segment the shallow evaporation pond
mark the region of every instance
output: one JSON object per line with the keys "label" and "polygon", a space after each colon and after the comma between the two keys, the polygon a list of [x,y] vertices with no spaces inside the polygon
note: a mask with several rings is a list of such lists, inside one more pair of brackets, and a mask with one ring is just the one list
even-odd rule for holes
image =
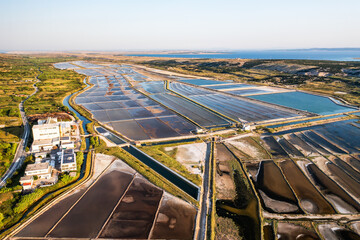
{"label": "shallow evaporation pond", "polygon": [[201,86],[204,85],[208,85],[223,84],[227,84],[232,83],[232,81],[228,81],[228,82],[212,80],[202,79],[181,79],[183,80],[178,80],[185,83],[189,83],[195,85]]}
{"label": "shallow evaporation pond", "polygon": [[256,87],[255,85],[243,84],[223,84],[221,85],[216,85],[206,86],[206,88],[217,90],[229,89],[246,88],[252,87]]}
{"label": "shallow evaporation pond", "polygon": [[249,96],[249,98],[255,99],[292,108],[310,112],[318,114],[325,115],[340,113],[346,112],[355,110],[354,108],[342,106],[335,103],[333,101],[326,97],[311,94],[302,92],[287,92],[283,93],[265,94],[261,95]]}
{"label": "shallow evaporation pond", "polygon": [[334,116],[325,117],[321,118],[311,119],[299,121],[291,122],[282,124],[278,124],[269,126],[266,127],[268,128],[275,128],[291,125],[305,123],[309,122],[313,122],[323,120],[337,118],[339,118],[347,116],[348,115],[336,115]]}
{"label": "shallow evaporation pond", "polygon": [[108,132],[105,128],[101,127],[97,127],[96,130],[102,135],[109,140],[118,145],[121,144],[127,143],[125,142],[127,141],[125,141],[119,137],[115,135],[109,131]]}

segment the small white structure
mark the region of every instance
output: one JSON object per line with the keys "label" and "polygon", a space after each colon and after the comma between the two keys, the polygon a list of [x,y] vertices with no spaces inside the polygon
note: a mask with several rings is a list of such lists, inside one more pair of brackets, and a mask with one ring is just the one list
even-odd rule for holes
{"label": "small white structure", "polygon": [[31,164],[27,165],[26,169],[25,170],[25,175],[28,176],[37,176],[41,179],[50,179],[51,177],[52,172],[52,168],[49,164],[49,162],[45,162],[43,163],[39,163]]}
{"label": "small white structure", "polygon": [[33,176],[25,176],[21,177],[19,181],[22,186],[24,191],[29,190],[33,189],[32,188],[33,182]]}
{"label": "small white structure", "polygon": [[75,153],[73,149],[64,149],[62,150],[61,159],[61,163],[60,168],[62,172],[76,171],[77,169],[76,158]]}
{"label": "small white structure", "polygon": [[72,142],[70,136],[65,136],[67,137],[62,137],[60,138],[61,144],[61,148],[64,149],[73,149],[75,146],[75,144],[73,140]]}

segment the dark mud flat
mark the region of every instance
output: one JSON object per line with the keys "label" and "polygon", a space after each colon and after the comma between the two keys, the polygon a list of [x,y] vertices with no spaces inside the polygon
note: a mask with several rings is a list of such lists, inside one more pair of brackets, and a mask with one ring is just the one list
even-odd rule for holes
{"label": "dark mud flat", "polygon": [[210,94],[194,96],[188,96],[193,100],[208,107],[229,117],[233,119],[242,119],[251,122],[258,121],[262,121],[281,118],[293,117],[297,115],[286,111],[284,111],[267,106],[247,101],[227,95],[223,94],[214,94],[212,93]]}
{"label": "dark mud flat", "polygon": [[137,177],[132,184],[117,207],[100,235],[101,238],[129,238],[144,239],[148,238],[158,207],[163,192],[162,191],[145,180]]}
{"label": "dark mud flat", "polygon": [[305,155],[309,155],[307,154],[313,153],[316,151],[309,145],[296,135],[296,134],[293,133],[288,135],[289,139],[289,141],[293,146],[297,147],[300,151],[303,150],[302,153]]}
{"label": "dark mud flat", "polygon": [[346,154],[346,152],[334,145],[319,135],[312,131],[307,131],[303,133],[307,136],[307,137],[312,139],[315,142],[319,144],[326,149],[336,154]]}
{"label": "dark mud flat", "polygon": [[338,178],[338,182],[342,184],[346,189],[347,190],[355,196],[355,197],[360,198],[360,184],[347,174],[340,168],[334,164],[332,163],[327,163],[327,167],[330,171],[333,174]]}
{"label": "dark mud flat", "polygon": [[194,125],[191,124],[187,122],[183,121],[180,120],[179,117],[175,116],[169,116],[167,117],[163,117],[159,118],[160,120],[169,126],[180,134],[190,134],[194,129]]}
{"label": "dark mud flat", "polygon": [[271,225],[267,225],[263,227],[264,240],[271,240],[275,239],[275,234],[273,228],[273,226]]}
{"label": "dark mud flat", "polygon": [[337,237],[341,240],[360,240],[360,236],[357,234],[349,230],[345,229],[338,229],[334,230],[334,231]]}
{"label": "dark mud flat", "polygon": [[154,228],[150,237],[152,239],[193,239],[193,234],[194,230],[196,213],[196,209],[189,204],[183,201],[170,196],[165,193],[159,211],[158,216],[155,223]]}
{"label": "dark mud flat", "polygon": [[228,150],[227,146],[221,143],[216,143],[216,155],[217,159],[219,162],[223,162],[227,161],[236,160],[236,159],[233,154],[233,153]]}
{"label": "dark mud flat", "polygon": [[56,204],[38,217],[16,235],[16,237],[44,237],[50,230],[68,210],[84,193],[86,189],[83,189],[69,196]]}
{"label": "dark mud flat", "polygon": [[352,177],[357,181],[360,183],[360,173],[355,170],[345,162],[337,157],[332,161],[341,168]]}
{"label": "dark mud flat", "polygon": [[115,130],[128,137],[131,139],[136,140],[142,140],[149,139],[149,137],[144,131],[142,127],[134,120],[128,120],[130,121],[113,122],[109,123],[114,129]]}
{"label": "dark mud flat", "polygon": [[288,202],[297,206],[298,208],[298,203],[296,198],[290,187],[284,178],[280,170],[276,164],[272,161],[262,161],[260,164],[259,170],[257,175],[257,179],[256,186],[263,191],[270,197],[276,200]]}
{"label": "dark mud flat", "polygon": [[127,120],[132,119],[132,117],[129,113],[128,110],[124,109],[117,109],[115,110],[107,110],[106,113],[110,121],[114,121]]}
{"label": "dark mud flat", "polygon": [[360,161],[354,157],[350,156],[349,155],[348,159],[346,159],[349,165],[350,165],[359,172],[360,172]]}
{"label": "dark mud flat", "polygon": [[294,157],[304,157],[304,155],[297,149],[284,138],[281,138],[279,141],[279,143],[286,152],[290,155]]}
{"label": "dark mud flat", "polygon": [[49,235],[51,237],[88,238],[95,238],[108,217],[134,176],[132,175],[117,171],[112,171],[101,177],[96,183],[61,221]]}
{"label": "dark mud flat", "polygon": [[349,124],[347,123],[350,121],[340,121],[342,122],[337,122],[324,125],[322,126],[324,127],[317,128],[316,131],[317,132],[330,140],[350,153],[359,153],[360,151],[360,139],[359,137],[360,133],[360,129],[356,127]]}
{"label": "dark mud flat", "polygon": [[135,119],[141,118],[145,118],[154,117],[154,116],[151,112],[144,108],[140,107],[141,108],[135,108],[127,109],[131,116]]}
{"label": "dark mud flat", "polygon": [[152,138],[160,138],[175,137],[180,135],[174,130],[159,120],[157,119],[145,119],[143,120],[137,120],[137,121],[143,128],[146,133]]}
{"label": "dark mud flat", "polygon": [[288,156],[287,154],[280,145],[275,139],[274,137],[270,136],[268,137],[264,137],[260,138],[265,142],[265,146],[266,145],[268,150],[274,158],[287,158]]}
{"label": "dark mud flat", "polygon": [[327,214],[332,214],[336,212],[331,205],[327,202],[311,183],[308,179],[295,164],[292,160],[289,160],[280,162],[280,166],[286,178],[298,197],[300,202],[301,208],[310,213]]}
{"label": "dark mud flat", "polygon": [[157,94],[152,96],[153,98],[161,103],[167,107],[191,119],[200,125],[205,127],[218,126],[225,126],[230,125],[229,121],[228,121],[217,115],[191,102],[182,98],[169,94]]}
{"label": "dark mud flat", "polygon": [[302,140],[311,146],[315,149],[322,154],[327,155],[328,155],[332,154],[317,143],[308,137],[303,133],[297,133],[297,136]]}
{"label": "dark mud flat", "polygon": [[313,229],[309,230],[299,225],[288,223],[279,222],[278,225],[277,231],[278,237],[279,240],[296,240],[300,239],[313,240],[320,240],[320,239]]}
{"label": "dark mud flat", "polygon": [[327,193],[331,193],[336,195],[342,199],[344,201],[349,204],[353,207],[358,211],[360,211],[360,206],[357,201],[356,201],[340,187],[331,179],[324,173],[314,164],[309,164],[308,163],[307,168],[317,184],[319,184]]}

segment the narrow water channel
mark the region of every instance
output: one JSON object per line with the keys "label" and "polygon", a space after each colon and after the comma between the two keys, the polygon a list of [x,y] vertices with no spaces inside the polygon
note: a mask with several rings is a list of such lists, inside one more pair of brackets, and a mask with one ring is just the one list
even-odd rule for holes
{"label": "narrow water channel", "polygon": [[149,167],[154,170],[172,183],[181,189],[195,199],[198,200],[199,194],[199,187],[192,183],[188,180],[179,175],[149,156],[135,147],[131,145],[129,146],[123,147],[124,150],[131,154]]}
{"label": "narrow water channel", "polygon": [[[84,131],[85,135],[91,134],[87,131],[86,126],[86,124],[90,123],[92,121],[90,121],[74,109],[69,103],[71,97],[75,94],[79,92],[80,91],[73,93],[64,98],[63,103],[64,106],[68,107],[69,111],[72,111],[82,122],[82,127]],[[87,153],[84,153],[84,161],[82,165],[79,179],[81,179],[83,176],[85,172],[85,169],[87,157]],[[85,138],[86,144],[86,151],[89,149],[90,143],[89,137],[87,137]],[[85,87],[89,87],[89,86],[86,82],[86,78],[84,78],[84,82],[87,86]]]}

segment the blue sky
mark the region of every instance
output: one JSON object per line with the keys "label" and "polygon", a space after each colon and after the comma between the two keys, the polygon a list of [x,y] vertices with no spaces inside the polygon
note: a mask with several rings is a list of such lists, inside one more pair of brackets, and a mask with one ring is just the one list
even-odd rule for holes
{"label": "blue sky", "polygon": [[300,1],[292,0],[256,0],[252,1],[238,0],[224,0],[220,1],[208,0],[101,0],[71,0],[0,0],[0,50],[157,50],[166,49],[181,50],[220,50],[243,49],[278,49],[324,47],[360,47],[360,0],[304,0]]}

